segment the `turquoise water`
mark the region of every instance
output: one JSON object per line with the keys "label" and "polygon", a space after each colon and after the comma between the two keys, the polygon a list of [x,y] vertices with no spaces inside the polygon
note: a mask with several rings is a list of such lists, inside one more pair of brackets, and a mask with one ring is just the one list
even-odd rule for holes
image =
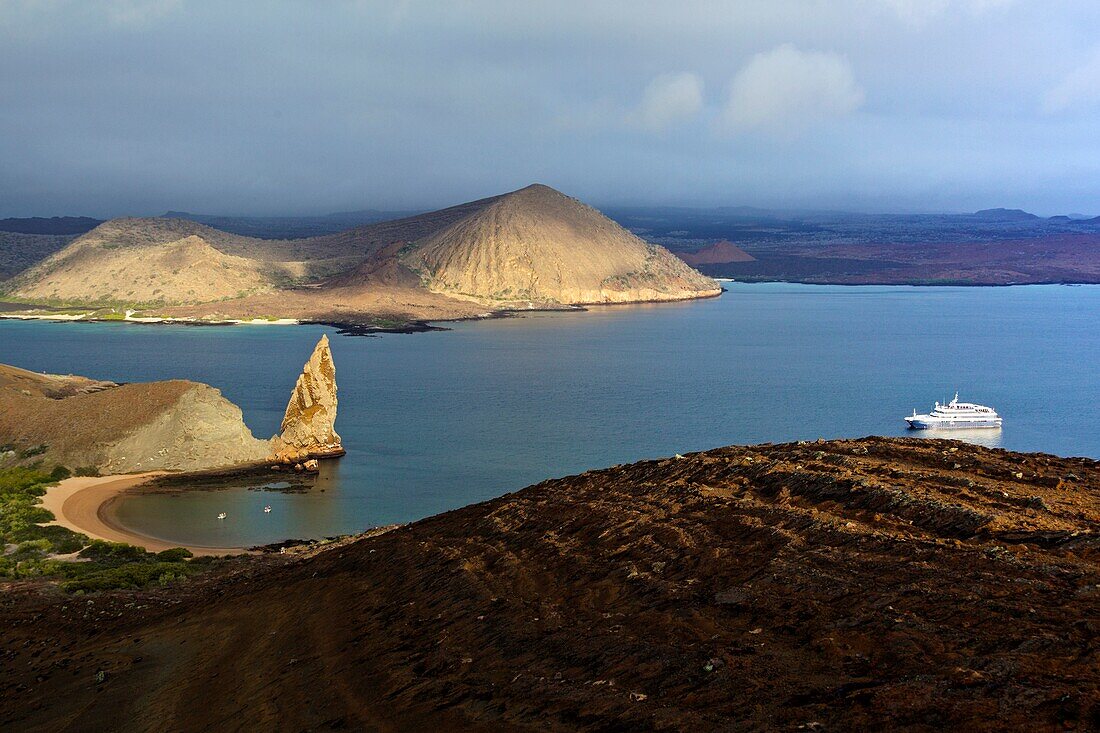
{"label": "turquoise water", "polygon": [[722,298],[683,304],[625,306],[454,325],[450,332],[344,338],[323,327],[248,326],[217,328],[0,321],[0,361],[39,371],[74,373],[119,381],[185,378],[211,383],[243,408],[247,423],[259,437],[274,435],[298,372],[321,332],[331,333],[340,393],[338,424],[349,455],[327,466],[313,491],[294,494],[237,487],[211,492],[143,496],[124,501],[117,516],[126,525],[170,540],[209,544],[248,544],[352,532],[374,525],[407,521],[496,496],[538,481],[591,468],[730,444],[905,433],[902,416],[953,395],[995,406],[1007,420],[1003,431],[976,435],[988,444],[1012,449],[1100,457],[1095,411],[1100,399],[1100,287],[927,288],[730,284]]}

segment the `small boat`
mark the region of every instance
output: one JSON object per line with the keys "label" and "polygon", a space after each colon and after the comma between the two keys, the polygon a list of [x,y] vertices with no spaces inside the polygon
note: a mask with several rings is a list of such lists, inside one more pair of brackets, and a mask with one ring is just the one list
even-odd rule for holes
{"label": "small boat", "polygon": [[263,509],[264,513],[269,513],[272,511],[272,507],[270,505],[266,505]]}
{"label": "small boat", "polygon": [[957,391],[954,397],[947,405],[936,402],[930,413],[917,415],[916,410],[904,419],[910,429],[920,430],[922,429],[1001,428],[1003,420],[992,407],[969,403],[959,402]]}
{"label": "small boat", "polygon": [[217,515],[217,519],[222,520],[224,520],[227,516],[226,512],[222,512]]}

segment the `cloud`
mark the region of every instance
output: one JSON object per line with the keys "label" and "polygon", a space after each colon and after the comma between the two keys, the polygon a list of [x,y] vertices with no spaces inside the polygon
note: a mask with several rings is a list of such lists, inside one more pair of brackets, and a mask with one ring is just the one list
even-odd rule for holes
{"label": "cloud", "polygon": [[1042,100],[1042,110],[1048,114],[1055,114],[1093,107],[1100,103],[1100,47],[1096,47],[1086,61],[1068,74],[1057,84],[1046,92]]}
{"label": "cloud", "polygon": [[855,79],[850,65],[844,57],[833,53],[800,50],[792,45],[786,44],[765,53],[758,53],[738,72],[731,85],[723,116],[729,128],[735,131],[766,129],[782,134],[796,133],[816,121],[846,116],[862,105],[865,94]]}
{"label": "cloud", "polygon": [[628,115],[628,122],[635,124],[654,132],[662,132],[677,124],[695,117],[703,107],[703,82],[697,75],[690,73],[677,73],[657,75],[646,87],[641,104],[637,109]]}

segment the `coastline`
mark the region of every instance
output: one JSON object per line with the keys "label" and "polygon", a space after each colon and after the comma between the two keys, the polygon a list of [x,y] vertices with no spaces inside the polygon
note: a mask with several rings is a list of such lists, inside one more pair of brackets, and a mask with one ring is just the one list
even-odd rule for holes
{"label": "coastline", "polygon": [[247,319],[206,320],[191,318],[163,317],[147,317],[127,315],[122,318],[112,318],[98,317],[90,312],[77,314],[65,313],[29,313],[18,311],[0,313],[0,319],[19,320],[35,320],[96,323],[108,322],[113,323],[194,325],[228,326],[241,325],[301,325],[304,321],[294,318],[261,319],[263,318]]}
{"label": "coastline", "polygon": [[[385,334],[410,334],[452,330],[446,324],[492,320],[520,316],[530,313],[561,312],[583,312],[596,307],[686,303],[717,298],[728,292],[728,284],[781,284],[815,286],[932,288],[937,287],[982,288],[1019,288],[1039,286],[1061,286],[1065,287],[1100,286],[1100,280],[1042,280],[1005,282],[989,281],[874,281],[860,282],[820,281],[804,278],[760,278],[749,275],[730,276],[707,275],[723,286],[716,293],[688,298],[610,302],[580,303],[547,307],[503,307],[477,315],[420,319],[413,318],[394,325],[379,325],[361,321],[324,318],[268,318],[207,320],[188,317],[148,317],[128,315],[122,318],[99,318],[92,313],[32,313],[11,308],[0,308],[0,320],[43,321],[74,323],[110,323],[207,327],[250,326],[270,325],[275,326],[309,325],[331,327],[341,335],[358,336],[373,336]],[[0,306],[14,304],[0,301]],[[30,309],[41,307],[27,304]]]}
{"label": "coastline", "polygon": [[213,547],[173,543],[135,532],[113,521],[110,509],[112,504],[125,492],[135,489],[167,473],[162,471],[135,474],[94,477],[72,477],[48,488],[39,506],[53,513],[55,519],[47,524],[59,525],[96,539],[125,543],[145,548],[148,552],[158,552],[175,547],[184,547],[197,556],[218,556],[244,554],[250,551],[245,547]]}

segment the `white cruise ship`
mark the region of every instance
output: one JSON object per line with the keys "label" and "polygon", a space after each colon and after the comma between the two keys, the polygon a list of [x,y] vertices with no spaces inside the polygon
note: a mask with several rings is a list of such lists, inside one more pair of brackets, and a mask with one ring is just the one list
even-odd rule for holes
{"label": "white cruise ship", "polygon": [[993,408],[976,404],[959,402],[957,392],[949,404],[936,403],[930,413],[918,415],[915,409],[912,415],[904,418],[910,429],[1000,428],[1003,420]]}

